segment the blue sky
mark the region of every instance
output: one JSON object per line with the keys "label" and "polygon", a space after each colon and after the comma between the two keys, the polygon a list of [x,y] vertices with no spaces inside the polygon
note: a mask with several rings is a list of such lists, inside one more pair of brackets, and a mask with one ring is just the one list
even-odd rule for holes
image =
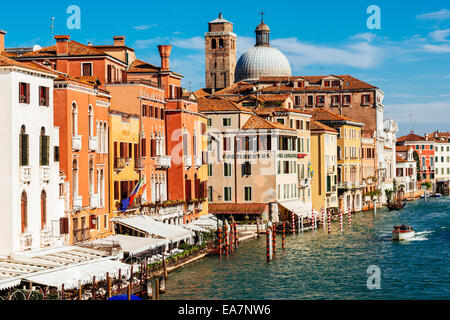
{"label": "blue sky", "polygon": [[[140,59],[159,65],[158,44],[172,44],[171,68],[185,76],[183,85],[194,90],[204,85],[204,34],[207,29],[207,23],[217,17],[219,12],[223,12],[224,18],[234,23],[234,30],[238,37],[238,56],[254,45],[254,30],[260,19],[261,9],[265,11],[265,21],[271,28],[271,43],[287,55],[295,75],[349,74],[379,87],[385,92],[385,117],[393,119],[399,123],[400,129],[399,135],[407,133],[412,129],[421,134],[437,129],[450,132],[450,4],[446,1],[429,0],[411,3],[399,0],[381,1],[349,1],[323,0],[319,2],[307,1],[223,1],[135,1],[126,4],[110,1],[37,1],[20,8],[12,1],[4,2],[0,14],[0,28],[8,32],[6,42],[7,47],[39,45],[46,46],[51,44],[51,17],[55,17],[55,34],[70,34],[71,38],[82,43],[111,44],[113,35],[125,35],[127,45],[134,47]],[[66,21],[70,15],[65,12],[70,5],[78,5],[81,10],[81,30],[68,30]],[[381,29],[368,30],[366,22],[370,15],[366,11],[370,5],[378,5],[381,11]]]}

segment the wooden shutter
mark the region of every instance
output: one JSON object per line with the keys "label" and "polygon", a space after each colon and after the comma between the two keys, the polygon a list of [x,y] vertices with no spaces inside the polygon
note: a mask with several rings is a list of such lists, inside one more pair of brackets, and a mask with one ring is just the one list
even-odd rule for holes
{"label": "wooden shutter", "polygon": [[191,200],[191,180],[187,179],[186,181],[185,179],[185,197],[186,199],[184,200],[188,201]]}
{"label": "wooden shutter", "polygon": [[128,158],[132,158],[132,143],[128,143],[128,151],[127,155],[128,153]]}
{"label": "wooden shutter", "polygon": [[272,142],[271,137],[271,135],[268,135],[267,138],[267,150],[270,151],[272,150],[272,147],[271,142],[272,144],[271,140]]}
{"label": "wooden shutter", "polygon": [[59,146],[54,146],[54,162],[59,162],[60,160]]}
{"label": "wooden shutter", "polygon": [[200,179],[195,179],[195,198],[198,199],[201,197],[200,188]]}
{"label": "wooden shutter", "polygon": [[45,106],[49,106],[50,95],[49,94],[49,89],[48,87],[44,87],[45,102]]}
{"label": "wooden shutter", "polygon": [[20,165],[23,166],[28,166],[28,160],[29,140],[29,135],[27,134],[20,134],[19,138],[20,142]]}
{"label": "wooden shutter", "polygon": [[91,231],[93,229],[95,229],[96,225],[96,217],[95,215],[91,215],[89,218],[90,223],[90,227]]}
{"label": "wooden shutter", "polygon": [[141,141],[141,153],[142,157],[146,157],[146,140],[144,137]]}
{"label": "wooden shutter", "polygon": [[114,200],[118,200],[120,199],[120,195],[119,191],[120,191],[119,185],[119,181],[114,181]]}
{"label": "wooden shutter", "polygon": [[127,83],[127,72],[126,70],[122,70],[122,83]]}
{"label": "wooden shutter", "polygon": [[28,83],[26,83],[26,103],[29,104],[30,102],[30,84]]}
{"label": "wooden shutter", "polygon": [[156,157],[156,139],[152,139],[151,142],[151,157]]}
{"label": "wooden shutter", "polygon": [[68,234],[69,232],[69,228],[68,223],[69,221],[67,217],[63,217],[61,218],[60,219],[60,234]]}

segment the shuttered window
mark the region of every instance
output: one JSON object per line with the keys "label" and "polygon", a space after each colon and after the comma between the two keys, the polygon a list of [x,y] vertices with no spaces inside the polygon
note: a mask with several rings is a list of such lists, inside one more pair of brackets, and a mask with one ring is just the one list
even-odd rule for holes
{"label": "shuttered window", "polygon": [[156,157],[156,139],[152,139],[151,142],[151,157]]}
{"label": "shuttered window", "polygon": [[44,87],[40,86],[39,89],[39,105],[42,106],[49,106],[49,89],[48,87]]}
{"label": "shuttered window", "polygon": [[146,139],[144,138],[142,139],[141,140],[141,153],[142,157],[146,157],[147,156],[146,153]]}
{"label": "shuttered window", "polygon": [[68,224],[69,221],[67,217],[63,217],[61,218],[60,219],[60,233],[61,235],[70,233],[69,232],[69,228]]}
{"label": "shuttered window", "polygon": [[114,200],[119,200],[120,198],[119,193],[120,195],[120,192],[119,181],[114,181]]}
{"label": "shuttered window", "polygon": [[19,147],[20,153],[19,158],[20,162],[20,166],[28,166],[29,164],[29,135],[27,134],[20,134],[19,139],[20,149]]}
{"label": "shuttered window", "polygon": [[244,192],[245,196],[244,200],[247,201],[252,201],[252,188],[250,187],[244,187]]}
{"label": "shuttered window", "polygon": [[30,84],[28,83],[19,83],[19,103],[29,104],[30,102]]}
{"label": "shuttered window", "polygon": [[192,199],[191,192],[191,180],[187,179],[186,181],[185,179],[185,195],[186,201],[188,201]]}
{"label": "shuttered window", "polygon": [[43,166],[48,166],[49,164],[49,155],[50,141],[50,137],[45,135],[41,135],[40,138],[40,165]]}
{"label": "shuttered window", "polygon": [[60,161],[60,157],[59,146],[55,146],[54,149],[54,162],[58,162]]}

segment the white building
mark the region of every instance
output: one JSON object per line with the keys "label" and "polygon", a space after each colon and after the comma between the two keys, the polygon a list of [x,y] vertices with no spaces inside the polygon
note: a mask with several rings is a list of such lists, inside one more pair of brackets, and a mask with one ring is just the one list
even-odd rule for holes
{"label": "white building", "polygon": [[[380,199],[382,204],[387,203],[387,199],[385,190],[393,190],[393,181],[395,176],[396,164],[396,155],[395,151],[396,143],[396,134],[398,131],[398,126],[396,122],[390,119],[386,119],[382,121],[384,130],[380,133],[377,129],[377,135],[378,177],[379,188],[381,191]],[[378,130],[378,118],[377,120],[377,128]]]}
{"label": "white building", "polygon": [[2,206],[0,213],[0,256],[7,256],[27,250],[35,250],[57,244],[64,244],[65,238],[60,235],[60,218],[64,216],[64,199],[60,197],[59,184],[60,180],[59,167],[59,129],[54,127],[53,116],[53,82],[56,77],[54,73],[35,63],[22,64],[0,55],[0,105],[2,109],[2,116],[0,120],[0,131],[2,139],[3,155],[0,161],[0,199]]}
{"label": "white building", "polygon": [[435,177],[436,181],[446,180],[450,180],[450,141],[444,139],[441,140],[435,140]]}
{"label": "white building", "polygon": [[412,146],[397,146],[396,151],[396,178],[397,187],[403,186],[404,188],[405,196],[409,197],[413,197],[417,189],[417,166],[416,162],[413,157],[414,149]]}

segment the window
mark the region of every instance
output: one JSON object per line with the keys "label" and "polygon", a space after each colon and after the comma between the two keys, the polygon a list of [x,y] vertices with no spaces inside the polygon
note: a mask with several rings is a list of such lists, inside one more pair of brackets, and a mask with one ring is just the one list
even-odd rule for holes
{"label": "window", "polygon": [[284,119],[280,118],[276,119],[277,122],[284,125]]}
{"label": "window", "polygon": [[71,122],[72,128],[72,135],[75,136],[77,135],[78,131],[78,114],[77,107],[75,103],[73,103],[72,106]]}
{"label": "window", "polygon": [[351,103],[351,95],[344,95],[343,98],[343,105],[350,105]]}
{"label": "window", "polygon": [[19,102],[25,104],[29,104],[30,102],[30,84],[28,83],[19,83]]}
{"label": "window", "polygon": [[301,96],[297,95],[295,96],[294,105],[299,106],[301,103]]}
{"label": "window", "polygon": [[207,120],[207,126],[210,127],[212,126],[212,120],[213,119],[209,118]]}
{"label": "window", "polygon": [[223,140],[223,151],[230,151],[231,149],[231,139],[228,137],[224,137]]}
{"label": "window", "polygon": [[88,121],[89,137],[92,137],[94,134],[94,124],[93,113],[93,109],[91,105],[90,105],[88,109]]}
{"label": "window", "polygon": [[27,218],[27,195],[25,191],[21,193],[21,233],[23,233],[27,232],[28,219]]}
{"label": "window", "polygon": [[308,96],[307,99],[307,106],[313,106],[313,96]]}
{"label": "window", "polygon": [[213,202],[213,188],[212,186],[208,186],[208,202]]}
{"label": "window", "polygon": [[224,48],[224,41],[221,37],[219,40],[219,48]]}
{"label": "window", "polygon": [[244,200],[247,201],[252,201],[252,188],[250,187],[244,187]]}
{"label": "window", "polygon": [[108,216],[106,213],[104,216],[104,229],[108,229]]}
{"label": "window", "polygon": [[323,95],[318,95],[316,98],[316,104],[319,106],[323,106],[325,103],[325,96]]}
{"label": "window", "polygon": [[40,201],[41,203],[41,228],[42,230],[45,229],[47,223],[47,219],[46,194],[45,190],[42,190],[41,195]]}
{"label": "window", "polygon": [[82,63],[82,76],[92,76],[92,63]]}
{"label": "window", "polygon": [[40,166],[48,166],[49,164],[49,159],[50,151],[49,153],[50,143],[50,136],[46,136],[45,133],[45,128],[41,128],[40,143]]}
{"label": "window", "polygon": [[224,163],[224,177],[231,177],[231,163]]}
{"label": "window", "polygon": [[231,196],[231,187],[224,187],[224,202],[225,200],[227,202],[232,201]]}
{"label": "window", "polygon": [[332,98],[332,105],[334,106],[338,106],[340,103],[340,96],[338,95],[333,95]]}
{"label": "window", "polygon": [[28,166],[29,164],[29,135],[25,133],[25,126],[21,126],[21,131],[19,137],[19,146],[20,144],[19,151],[19,165],[22,166]]}
{"label": "window", "polygon": [[147,105],[143,104],[142,107],[142,117],[148,117],[147,109]]}
{"label": "window", "polygon": [[247,162],[242,163],[242,176],[250,176],[251,174],[251,163],[247,161]]}
{"label": "window", "polygon": [[212,164],[208,164],[208,177],[212,177],[213,173],[213,169]]}
{"label": "window", "polygon": [[370,96],[369,94],[365,94],[363,95],[362,96],[362,105],[366,105],[370,104]]}
{"label": "window", "polygon": [[310,130],[310,121],[306,121],[306,130]]}
{"label": "window", "polygon": [[223,118],[223,125],[224,127],[228,127],[231,126],[231,118]]}
{"label": "window", "polygon": [[217,47],[217,43],[216,39],[212,39],[211,49],[212,47],[212,49],[216,49]]}
{"label": "window", "polygon": [[54,162],[58,162],[60,161],[60,157],[59,146],[54,146]]}
{"label": "window", "polygon": [[39,89],[39,106],[49,106],[49,89],[48,87],[44,87],[40,86]]}

